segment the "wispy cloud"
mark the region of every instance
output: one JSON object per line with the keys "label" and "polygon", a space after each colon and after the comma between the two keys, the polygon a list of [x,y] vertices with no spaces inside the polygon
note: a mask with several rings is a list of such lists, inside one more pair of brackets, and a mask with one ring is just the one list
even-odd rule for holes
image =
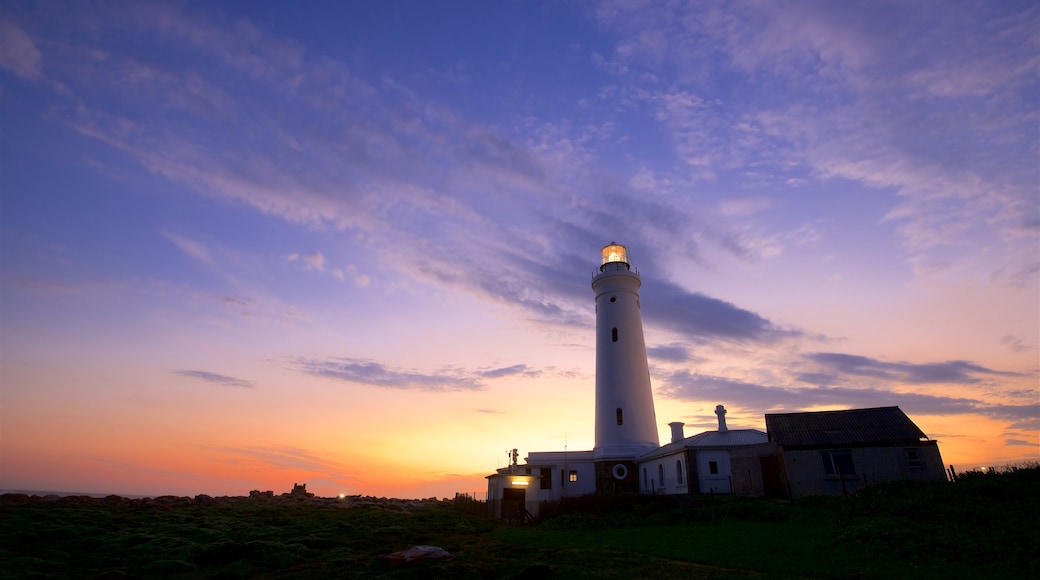
{"label": "wispy cloud", "polygon": [[[603,94],[606,101],[624,95],[623,102],[637,110],[646,106],[672,136],[690,178],[715,180],[728,168],[751,168],[777,191],[780,184],[805,181],[795,171],[807,169],[815,179],[844,179],[901,194],[886,217],[898,226],[911,262],[926,274],[954,248],[961,262],[1015,285],[1035,276],[1036,226],[1023,234],[1024,216],[1040,216],[1040,201],[1035,194],[1037,137],[1035,104],[1037,55],[1032,37],[1040,18],[1040,8],[1031,4],[981,4],[956,2],[946,6],[941,20],[925,5],[844,5],[804,2],[768,6],[750,2],[732,2],[723,7],[695,3],[661,6],[607,1],[592,9],[599,23],[616,36],[616,54],[614,90]],[[729,92],[734,75],[755,85],[744,97]],[[677,79],[666,88],[651,80],[672,69]],[[966,248],[960,241],[986,239],[982,247]],[[1003,247],[998,261],[982,248]]]}
{"label": "wispy cloud", "polygon": [[1017,353],[1026,352],[1033,348],[1026,344],[1022,338],[1012,335],[1006,335],[1001,338],[1000,343],[1012,351]]}
{"label": "wispy cloud", "polygon": [[685,371],[676,371],[665,378],[659,392],[670,397],[685,400],[737,404],[741,407],[771,411],[798,411],[821,406],[844,408],[898,406],[910,414],[936,415],[978,414],[1011,421],[1040,417],[1040,405],[1005,405],[993,404],[977,399],[899,392],[875,388],[771,386],[716,376],[698,374]]}
{"label": "wispy cloud", "polygon": [[41,75],[42,55],[26,32],[14,23],[6,20],[0,20],[0,67],[8,70],[20,76],[30,79],[38,79]]}
{"label": "wispy cloud", "polygon": [[290,263],[301,263],[305,270],[324,271],[325,267],[325,257],[320,251],[314,251],[303,255],[296,253],[289,254],[285,259]]}
{"label": "wispy cloud", "polygon": [[651,346],[647,347],[647,354],[649,358],[667,362],[671,362],[680,363],[689,361],[693,358],[689,348],[679,344],[668,344],[670,345]]}
{"label": "wispy cloud", "polygon": [[211,268],[217,268],[208,248],[201,242],[179,235],[167,232],[163,232],[163,236],[173,243],[176,247],[189,256]]}
{"label": "wispy cloud", "polygon": [[523,376],[529,378],[535,378],[542,374],[540,370],[530,368],[525,364],[512,365],[512,366],[487,370],[483,370],[476,372],[479,376],[490,379],[500,378],[510,376]]}
{"label": "wispy cloud", "polygon": [[416,371],[391,369],[380,363],[365,359],[337,358],[321,360],[299,358],[295,362],[296,366],[305,373],[346,382],[390,389],[411,389],[436,392],[445,391],[478,390],[485,388],[480,378],[493,378],[484,374],[452,369],[425,373]]}
{"label": "wispy cloud", "polygon": [[254,388],[253,382],[246,380],[211,372],[198,370],[174,370],[173,374],[201,380],[213,384],[224,386],[246,388]]}
{"label": "wispy cloud", "polygon": [[806,359],[819,365],[821,370],[811,375],[818,380],[821,377],[841,375],[861,376],[907,384],[975,384],[981,382],[979,375],[1010,377],[1021,377],[1020,373],[998,371],[990,369],[965,361],[950,361],[922,364],[899,362],[887,362],[862,356],[837,353],[811,353],[804,356]]}
{"label": "wispy cloud", "polygon": [[305,449],[286,446],[280,447],[255,447],[233,448],[220,448],[223,452],[236,456],[243,456],[258,459],[266,464],[279,469],[307,471],[322,474],[328,474],[339,479],[352,480],[357,478],[350,475],[348,469],[337,462],[326,459],[317,454]]}
{"label": "wispy cloud", "polygon": [[785,338],[800,336],[801,330],[781,328],[758,314],[738,307],[728,302],[683,289],[677,285],[656,279],[653,285],[648,284],[643,293],[644,317],[655,325],[678,332],[697,341],[713,339],[740,342],[772,342]]}

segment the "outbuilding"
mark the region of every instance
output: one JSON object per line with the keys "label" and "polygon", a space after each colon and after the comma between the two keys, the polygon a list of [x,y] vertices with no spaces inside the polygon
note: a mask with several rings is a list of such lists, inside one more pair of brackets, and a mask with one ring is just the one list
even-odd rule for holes
{"label": "outbuilding", "polygon": [[887,407],[765,415],[768,440],[777,446],[779,474],[791,498],[815,494],[844,495],[865,486],[898,480],[946,480],[946,472],[936,441],[931,439],[898,407]]}

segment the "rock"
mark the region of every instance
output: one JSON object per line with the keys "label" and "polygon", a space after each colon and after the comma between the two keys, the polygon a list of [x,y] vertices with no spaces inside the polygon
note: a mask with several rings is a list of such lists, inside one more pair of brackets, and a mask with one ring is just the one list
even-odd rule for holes
{"label": "rock", "polygon": [[0,498],[0,505],[20,505],[30,503],[31,499],[29,495],[18,493],[4,493]]}

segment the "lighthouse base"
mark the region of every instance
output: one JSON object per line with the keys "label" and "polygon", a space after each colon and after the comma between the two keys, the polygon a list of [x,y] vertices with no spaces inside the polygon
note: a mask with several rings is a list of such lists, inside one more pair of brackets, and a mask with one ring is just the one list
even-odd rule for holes
{"label": "lighthouse base", "polygon": [[639,494],[639,475],[637,463],[630,461],[615,460],[611,461],[595,461],[596,494]]}

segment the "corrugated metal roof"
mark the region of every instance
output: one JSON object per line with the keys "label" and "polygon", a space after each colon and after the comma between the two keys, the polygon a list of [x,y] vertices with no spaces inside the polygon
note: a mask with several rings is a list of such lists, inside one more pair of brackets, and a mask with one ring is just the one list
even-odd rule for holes
{"label": "corrugated metal roof", "polygon": [[717,431],[712,431],[704,432],[686,439],[685,447],[689,448],[696,447],[713,447],[738,446],[759,444],[768,442],[768,435],[760,431],[751,429],[739,429],[737,430],[728,430],[723,432]]}
{"label": "corrugated metal roof", "polygon": [[651,451],[636,460],[639,461],[667,455],[685,448],[732,447],[754,445],[768,442],[767,434],[757,430],[749,429],[736,429],[723,432],[715,431],[704,432],[678,441],[670,443]]}
{"label": "corrugated metal roof", "polygon": [[894,407],[777,414],[765,414],[765,421],[769,440],[786,447],[823,447],[908,442],[918,441],[927,437],[899,408]]}

